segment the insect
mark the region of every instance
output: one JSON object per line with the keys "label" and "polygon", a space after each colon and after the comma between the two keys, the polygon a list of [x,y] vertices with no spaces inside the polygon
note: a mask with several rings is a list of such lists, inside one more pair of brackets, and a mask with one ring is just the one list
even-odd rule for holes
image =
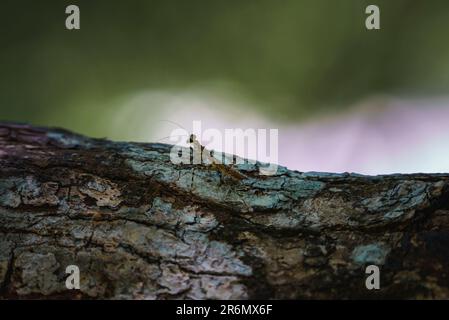
{"label": "insect", "polygon": [[211,166],[216,169],[220,172],[222,176],[228,176],[234,179],[239,181],[248,178],[248,177],[231,167],[224,164],[212,155],[214,151],[210,151],[200,144],[194,134],[190,134],[189,138],[187,143],[191,144],[194,151],[198,151],[201,155],[206,157],[207,161],[210,162]]}
{"label": "insect", "polygon": [[[197,139],[196,135],[190,134],[186,142],[190,145],[194,153],[201,159],[201,164],[206,162],[211,165],[211,167],[220,172],[222,177],[228,177],[236,181],[240,181],[249,178],[231,166],[223,164],[220,160],[213,156],[214,152],[215,151],[206,149]],[[187,130],[177,123],[167,120],[163,120],[165,121],[174,124],[188,132]]]}

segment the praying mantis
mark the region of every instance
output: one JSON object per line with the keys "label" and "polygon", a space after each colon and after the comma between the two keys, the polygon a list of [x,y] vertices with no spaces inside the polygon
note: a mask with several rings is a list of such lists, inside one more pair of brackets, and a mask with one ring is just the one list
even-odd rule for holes
{"label": "praying mantis", "polygon": [[[230,177],[235,180],[239,181],[248,178],[247,176],[241,173],[235,169],[222,163],[222,162],[211,155],[211,151],[208,150],[198,142],[197,138],[194,134],[190,134],[189,138],[187,142],[193,147],[194,152],[196,151],[201,152],[202,155],[205,156],[210,163],[212,167],[220,172],[222,176],[226,176]],[[206,150],[206,152],[202,151]]]}
{"label": "praying mantis", "polygon": [[[214,151],[208,150],[199,142],[195,134],[190,134],[187,141],[186,141],[190,146],[192,148],[193,152],[199,154],[203,158],[201,162],[202,164],[205,160],[210,164],[212,168],[220,172],[222,177],[228,177],[235,181],[240,181],[249,178],[240,172],[236,169],[231,166],[225,164],[221,161],[213,156]],[[188,132],[188,131],[179,124],[171,121],[165,120],[170,123],[174,124]]]}

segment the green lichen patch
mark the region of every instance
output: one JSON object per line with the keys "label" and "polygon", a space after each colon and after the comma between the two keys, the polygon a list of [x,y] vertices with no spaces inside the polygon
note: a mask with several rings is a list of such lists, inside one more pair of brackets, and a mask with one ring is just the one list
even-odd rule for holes
{"label": "green lichen patch", "polygon": [[391,249],[386,245],[382,243],[372,243],[370,244],[358,246],[353,250],[352,255],[352,260],[357,264],[363,265],[368,264],[373,264],[378,266],[384,264],[387,257]]}

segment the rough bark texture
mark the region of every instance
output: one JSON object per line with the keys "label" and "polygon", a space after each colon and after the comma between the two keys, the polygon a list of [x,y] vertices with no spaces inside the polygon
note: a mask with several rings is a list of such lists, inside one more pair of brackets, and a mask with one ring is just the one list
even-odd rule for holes
{"label": "rough bark texture", "polygon": [[[238,167],[249,178],[238,182],[225,177],[208,165],[173,165],[169,158],[170,145],[113,142],[88,138],[62,130],[39,128],[24,125],[2,124],[0,131],[0,298],[84,298],[150,299],[323,298],[449,298],[449,174],[427,174],[372,176],[349,174],[303,173],[280,168],[276,176],[259,176],[256,165],[245,164]],[[367,290],[365,286],[365,267],[370,264],[379,265],[381,272],[381,290]],[[76,264],[81,270],[81,290],[68,290],[65,286],[65,267]]]}

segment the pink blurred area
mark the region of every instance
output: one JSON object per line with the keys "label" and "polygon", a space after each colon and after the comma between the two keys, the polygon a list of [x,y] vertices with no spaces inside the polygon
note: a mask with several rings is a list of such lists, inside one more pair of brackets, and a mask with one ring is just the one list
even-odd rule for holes
{"label": "pink blurred area", "polygon": [[365,174],[409,173],[416,172],[449,172],[449,105],[448,101],[433,102],[389,101],[381,107],[374,105],[368,105],[333,118],[329,117],[303,124],[297,127],[286,127],[281,130],[279,150],[280,154],[280,162],[290,168],[305,171],[354,172]]}

